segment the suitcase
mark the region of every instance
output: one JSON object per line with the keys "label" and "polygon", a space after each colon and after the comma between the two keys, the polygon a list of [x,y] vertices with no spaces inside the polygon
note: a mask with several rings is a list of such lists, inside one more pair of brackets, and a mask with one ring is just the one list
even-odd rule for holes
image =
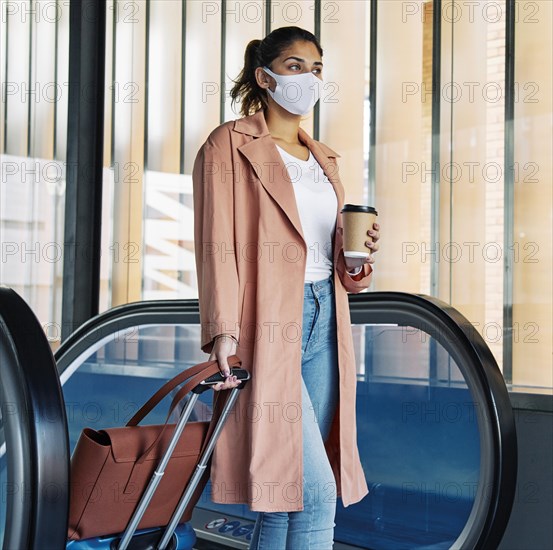
{"label": "suitcase", "polygon": [[[177,526],[177,527],[171,538],[166,550],[192,550],[197,539],[195,532],[190,523],[185,523]],[[69,550],[95,550],[116,549],[121,539],[121,535],[115,535],[117,536],[92,538],[78,541],[69,541],[66,547]],[[148,550],[156,548],[156,544],[160,539],[164,531],[163,527],[158,529],[151,529],[137,530],[131,540],[127,550]]]}
{"label": "suitcase", "polygon": [[188,484],[185,488],[167,526],[155,528],[136,530],[157,488],[176,445],[200,395],[213,385],[222,381],[220,372],[208,377],[191,390],[189,398],[181,413],[170,442],[139,502],[124,532],[110,536],[68,541],[65,550],[187,550],[191,550],[196,541],[195,532],[189,523],[178,524],[180,519],[189,503],[205,471],[219,435],[240,391],[250,378],[249,372],[241,368],[231,368],[231,373],[243,382],[238,386],[230,390],[230,394],[225,402],[219,419],[214,428],[211,436]]}

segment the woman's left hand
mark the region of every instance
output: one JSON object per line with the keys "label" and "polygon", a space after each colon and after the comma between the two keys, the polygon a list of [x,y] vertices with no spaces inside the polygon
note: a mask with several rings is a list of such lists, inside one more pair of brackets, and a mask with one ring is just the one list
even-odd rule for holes
{"label": "woman's left hand", "polygon": [[[367,230],[367,234],[371,237],[372,241],[368,240],[365,242],[365,246],[369,249],[369,254],[367,258],[361,260],[359,259],[345,257],[346,265],[347,269],[351,270],[363,265],[366,263],[373,264],[375,261],[373,254],[379,250],[379,246],[378,241],[380,237],[380,232],[379,234],[380,226],[378,223],[373,223],[373,229]],[[343,228],[340,228],[342,234],[343,236]]]}
{"label": "woman's left hand", "polygon": [[365,246],[367,246],[371,251],[368,258],[366,259],[366,263],[372,264],[375,260],[371,255],[379,250],[379,245],[377,241],[379,240],[380,236],[379,230],[380,228],[379,224],[375,222],[373,225],[373,229],[366,232],[372,238],[372,242],[366,240]]}

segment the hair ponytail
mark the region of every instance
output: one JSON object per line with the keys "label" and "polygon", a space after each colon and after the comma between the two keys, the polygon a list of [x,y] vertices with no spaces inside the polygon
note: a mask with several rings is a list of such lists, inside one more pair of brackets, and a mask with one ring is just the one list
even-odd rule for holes
{"label": "hair ponytail", "polygon": [[232,107],[238,100],[241,104],[240,112],[243,116],[247,116],[261,109],[266,109],[268,105],[267,92],[257,84],[255,73],[256,67],[268,66],[280,55],[282,51],[296,41],[308,41],[313,43],[322,57],[323,51],[316,37],[307,30],[294,26],[277,28],[262,40],[256,39],[250,41],[246,48],[244,58],[244,66],[234,83],[230,93]]}
{"label": "hair ponytail", "polygon": [[251,110],[256,111],[261,108],[265,108],[267,104],[266,96],[266,92],[257,85],[255,74],[255,69],[261,65],[259,58],[259,49],[262,41],[258,39],[254,39],[249,42],[246,48],[244,59],[244,66],[237,79],[233,81],[235,84],[230,91],[230,95],[232,99],[231,105],[233,106],[237,101],[241,101],[241,114],[244,116],[251,114]]}

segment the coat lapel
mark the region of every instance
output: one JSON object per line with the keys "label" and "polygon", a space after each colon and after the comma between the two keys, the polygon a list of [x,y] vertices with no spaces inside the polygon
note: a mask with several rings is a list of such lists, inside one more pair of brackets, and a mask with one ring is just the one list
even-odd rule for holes
{"label": "coat lapel", "polygon": [[[253,114],[235,121],[233,130],[253,137],[254,138],[237,148],[249,162],[263,186],[283,211],[297,231],[303,242],[305,242],[293,187],[285,165],[267,127],[263,111],[262,109]],[[327,146],[313,139],[300,126],[299,131],[299,138],[310,150],[333,186],[338,199],[337,217],[343,203],[344,197],[344,191],[335,167],[330,158],[341,156]]]}

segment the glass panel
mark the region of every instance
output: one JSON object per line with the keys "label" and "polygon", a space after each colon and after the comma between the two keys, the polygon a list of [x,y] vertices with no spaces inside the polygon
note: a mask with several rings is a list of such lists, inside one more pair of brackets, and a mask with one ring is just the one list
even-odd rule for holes
{"label": "glass panel", "polygon": [[[340,178],[345,190],[345,203],[367,204],[367,190],[365,174],[368,146],[365,140],[364,131],[369,129],[367,85],[368,78],[369,52],[368,43],[370,39],[367,25],[370,3],[353,0],[341,1],[321,1],[321,44],[324,54],[323,86],[319,102],[320,118],[320,140],[335,150],[341,156],[338,160]],[[313,136],[313,113],[302,126]],[[312,25],[303,27],[313,32]],[[294,3],[283,3],[284,7]],[[308,1],[300,4],[309,5]],[[314,9],[311,4],[308,9]]]}
{"label": "glass panel", "polygon": [[[233,85],[232,79],[236,79],[242,69],[244,61],[244,54],[247,44],[254,39],[261,39],[264,33],[265,13],[263,0],[251,0],[247,2],[242,2],[238,0],[226,0],[226,40],[224,53],[225,71],[225,111],[224,120],[232,120],[240,117],[240,103],[234,106],[235,112],[231,106],[230,91]],[[272,10],[279,10],[273,4]]]}
{"label": "glass panel", "polygon": [[143,193],[143,176],[145,157],[145,135],[147,107],[146,96],[147,54],[147,3],[141,0],[132,2],[115,2],[111,5],[113,18],[107,28],[113,31],[113,38],[106,45],[106,56],[111,56],[112,73],[105,83],[112,104],[111,115],[111,157],[108,162],[113,176],[113,184],[103,196],[110,201],[112,210],[104,208],[109,217],[103,221],[110,227],[112,254],[102,254],[102,262],[108,262],[108,268],[102,268],[103,273],[110,272],[111,306],[141,300],[143,252],[142,231]]}
{"label": "glass panel", "polygon": [[513,386],[523,388],[549,388],[549,394],[553,391],[553,370],[550,365],[553,349],[553,309],[551,275],[553,266],[551,240],[553,225],[551,206],[553,202],[553,168],[551,152],[553,148],[553,74],[553,2],[518,1],[515,34],[515,60],[514,181],[513,258],[513,330],[512,334],[513,356]]}
{"label": "glass panel", "polygon": [[2,173],[0,184],[0,222],[1,248],[0,283],[14,289],[30,306],[40,321],[52,343],[59,344],[61,320],[61,299],[64,253],[63,244],[66,168],[64,163],[43,158],[9,155],[1,155]]}
{"label": "glass panel", "polygon": [[187,242],[193,240],[192,229],[192,211],[191,178],[180,174],[181,157],[182,103],[183,96],[181,91],[183,44],[182,13],[186,7],[180,2],[150,2],[148,67],[147,142],[147,156],[144,175],[143,244],[135,247],[135,256],[143,255],[143,281],[141,298],[146,300],[196,297],[195,286],[190,287],[194,263],[190,245],[186,246]]}
{"label": "glass panel", "polygon": [[439,262],[439,297],[460,310],[474,325],[486,341],[501,369],[503,357],[503,240],[504,144],[506,3],[502,0],[475,10],[445,6],[442,13],[442,52],[440,184],[440,244],[437,251]]}
{"label": "glass panel", "polygon": [[[314,0],[303,0],[300,2],[272,2],[270,9],[270,23],[271,31],[280,27],[295,26],[305,29],[314,34],[314,20],[315,4]],[[333,77],[331,76],[332,72],[327,72],[324,77],[325,83],[321,92],[321,97],[319,104],[323,104],[330,98],[335,97],[336,87],[336,83],[332,83]],[[303,117],[300,125],[309,135],[313,136],[314,110]],[[321,3],[322,13],[328,13],[329,6],[325,6],[324,0]],[[343,31],[337,29],[335,24],[333,29],[334,33],[339,35]],[[347,37],[350,41],[354,39],[354,34],[350,32]],[[325,59],[326,67],[332,66]],[[355,3],[360,4],[362,10],[364,3],[360,2]],[[344,12],[350,12],[349,5]],[[330,5],[330,14],[334,11]],[[351,42],[353,48],[357,45]],[[243,59],[243,52],[241,56]]]}
{"label": "glass panel", "polygon": [[59,344],[61,320],[61,297],[64,254],[63,241],[66,171],[65,161],[68,94],[68,51],[69,5],[33,1],[2,3],[0,10],[0,74],[2,85],[2,105],[0,109],[0,228],[1,242],[0,283],[16,290],[30,305],[42,324],[54,348]]}
{"label": "glass panel", "polygon": [[378,2],[376,121],[370,121],[376,125],[376,205],[382,230],[382,246],[375,259],[374,289],[430,293],[430,276],[433,259],[431,251],[431,194],[432,172],[431,146],[432,72],[432,2],[386,2]]}
{"label": "glass panel", "polygon": [[[193,247],[193,204],[191,175],[148,171],[144,173],[145,200],[144,221],[144,278],[142,296],[144,300],[187,298],[198,298]],[[140,247],[136,247],[135,255],[138,256]]]}
{"label": "glass panel", "polygon": [[[549,365],[553,344],[551,287],[548,283],[552,265],[550,238],[552,229],[551,208],[553,79],[552,74],[552,2],[515,2],[515,90],[505,89],[507,54],[512,45],[507,43],[507,4],[506,0],[477,4],[441,3],[441,46],[438,59],[433,59],[433,1],[378,2],[376,200],[384,229],[375,272],[375,288],[434,294],[458,309],[472,322],[492,351],[502,370],[505,352],[507,381],[518,387],[551,393],[553,375]],[[513,134],[515,152],[513,166],[505,166],[505,145],[511,137],[504,121],[506,100],[514,92],[515,115]],[[439,160],[431,158],[432,98],[440,100]],[[505,176],[514,170],[514,202],[508,205],[505,193]],[[513,287],[513,327],[503,327],[504,307],[509,311],[511,298],[509,288],[511,276]],[[431,201],[431,179],[436,178],[440,201],[434,212]],[[441,67],[440,90],[432,89],[432,68]],[[437,289],[429,285],[435,269]],[[506,257],[512,259],[512,268],[505,269]],[[436,242],[432,242],[432,229],[435,222]]]}
{"label": "glass panel", "polygon": [[338,504],[336,540],[374,549],[421,548],[449,548],[461,532],[469,516],[479,482],[480,448],[476,406],[457,366],[445,349],[428,333],[406,326],[355,325],[354,330],[358,365],[364,365],[364,373],[358,373],[357,410],[358,445],[370,492],[361,502],[347,509]]}
{"label": "glass panel", "polygon": [[147,58],[148,68],[147,142],[147,165],[150,170],[179,173],[181,117],[181,58],[183,53],[181,48],[182,34],[182,3],[173,1],[167,2],[154,2],[149,2],[149,34]]}
{"label": "glass panel", "polygon": [[221,60],[220,56],[222,35],[221,22],[221,2],[208,3],[191,1],[186,3],[187,16],[185,58],[186,68],[184,110],[186,123],[185,127],[184,152],[184,173],[191,174],[195,157],[200,147],[208,135],[220,122],[220,82]]}
{"label": "glass panel", "polygon": [[[101,284],[101,310],[132,301],[197,297],[195,267],[193,252],[192,165],[197,152],[209,132],[219,124],[221,90],[220,81],[220,57],[212,52],[221,52],[221,2],[149,2],[138,0],[129,4],[109,2],[106,80],[110,100],[106,107],[106,144],[103,161],[106,165],[103,218],[103,244]],[[235,16],[242,26],[235,32],[231,13],[227,22],[230,37],[241,42],[246,38],[242,31],[257,14],[253,5],[242,11],[240,6]],[[232,4],[227,4],[227,10],[232,11]],[[257,27],[261,33],[261,21]]]}

